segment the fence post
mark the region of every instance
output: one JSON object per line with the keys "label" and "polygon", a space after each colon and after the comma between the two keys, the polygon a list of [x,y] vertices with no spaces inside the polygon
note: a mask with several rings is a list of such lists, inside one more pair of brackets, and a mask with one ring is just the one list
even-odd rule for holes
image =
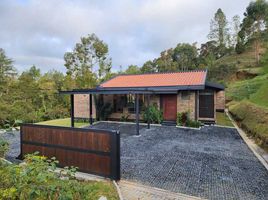
{"label": "fence post", "polygon": [[113,133],[112,132],[111,141],[111,161],[112,159],[111,166],[111,177],[112,179],[117,181],[120,180],[121,176],[120,171],[121,171],[120,160],[120,133],[121,132],[117,131]]}

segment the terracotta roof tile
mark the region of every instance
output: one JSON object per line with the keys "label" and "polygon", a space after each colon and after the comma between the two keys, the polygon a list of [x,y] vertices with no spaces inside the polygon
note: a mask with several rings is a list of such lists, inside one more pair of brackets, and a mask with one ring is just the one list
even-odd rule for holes
{"label": "terracotta roof tile", "polygon": [[201,71],[189,71],[185,72],[163,73],[146,74],[130,75],[119,75],[101,84],[100,87],[106,88],[115,87],[148,87],[169,86],[179,86],[200,85],[204,85],[207,71],[203,70]]}

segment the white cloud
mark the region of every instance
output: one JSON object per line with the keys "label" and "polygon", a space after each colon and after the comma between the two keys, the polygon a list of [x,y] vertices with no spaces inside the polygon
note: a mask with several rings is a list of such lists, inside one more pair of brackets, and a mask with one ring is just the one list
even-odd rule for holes
{"label": "white cloud", "polygon": [[124,67],[131,64],[142,65],[145,61],[157,57],[161,51],[167,48],[173,47],[180,42],[204,42],[209,29],[209,21],[220,6],[229,18],[237,14],[242,15],[250,0],[228,0],[224,1],[212,0],[136,0],[100,1],[96,0],[92,1],[80,1],[48,0],[44,1],[40,0],[34,1],[27,0],[15,1],[0,1],[0,48],[4,48],[9,56],[15,60],[15,65],[21,70],[35,64],[44,71],[53,68],[64,71],[64,65],[63,56],[65,52],[73,48],[76,42],[78,42],[80,37],[90,33],[95,33],[109,45],[110,54],[113,60],[113,66],[118,70],[120,65]]}

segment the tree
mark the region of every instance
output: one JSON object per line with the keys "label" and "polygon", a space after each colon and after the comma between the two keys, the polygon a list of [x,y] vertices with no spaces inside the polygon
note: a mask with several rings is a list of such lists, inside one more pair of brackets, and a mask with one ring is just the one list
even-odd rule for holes
{"label": "tree", "polygon": [[226,17],[223,11],[219,8],[215,14],[213,19],[211,20],[210,27],[210,34],[209,32],[208,37],[210,40],[214,40],[216,41],[219,48],[220,48],[221,54],[225,54],[226,47],[229,41],[230,37],[229,33],[228,24]]}
{"label": "tree", "polygon": [[140,72],[140,68],[138,66],[134,65],[132,65],[128,66],[128,67],[125,71],[124,73],[127,74],[139,74]]}
{"label": "tree", "polygon": [[173,56],[174,52],[172,48],[161,52],[160,57],[154,60],[155,66],[158,72],[166,72],[177,71],[177,65],[175,61],[173,60]]}
{"label": "tree", "polygon": [[177,64],[177,69],[180,70],[184,70],[195,69],[197,66],[197,56],[198,54],[197,49],[195,45],[191,45],[187,43],[179,43],[176,47],[173,52],[173,59]]}
{"label": "tree", "polygon": [[242,41],[241,43],[244,44],[249,40],[253,40],[254,41],[254,45],[256,62],[258,65],[260,60],[260,55],[261,35],[262,31],[264,31],[268,24],[267,25],[268,15],[268,3],[264,0],[258,0],[254,2],[251,2],[247,8],[246,7],[246,11],[244,14],[244,18],[241,26],[241,30],[239,34]]}
{"label": "tree", "polygon": [[239,36],[238,34],[240,30],[240,27],[241,23],[239,15],[235,15],[232,19],[232,30],[231,45],[233,48],[238,44],[239,40]]}
{"label": "tree", "polygon": [[156,68],[155,63],[149,60],[150,61],[145,62],[141,68],[140,71],[143,73],[151,73],[156,72]]}
{"label": "tree", "polygon": [[65,66],[67,69],[67,74],[72,76],[73,78],[77,79],[77,86],[81,88],[90,88],[95,86],[97,82],[102,81],[110,73],[111,69],[111,60],[108,56],[108,45],[102,41],[94,34],[89,34],[88,36],[82,37],[80,42],[75,45],[73,52],[69,52],[65,53],[64,58],[65,62]]}
{"label": "tree", "polygon": [[16,71],[14,67],[13,68],[13,63],[12,59],[8,58],[5,54],[5,52],[4,50],[0,48],[0,98],[3,94],[3,93],[7,92],[7,88],[8,80],[16,75]]}

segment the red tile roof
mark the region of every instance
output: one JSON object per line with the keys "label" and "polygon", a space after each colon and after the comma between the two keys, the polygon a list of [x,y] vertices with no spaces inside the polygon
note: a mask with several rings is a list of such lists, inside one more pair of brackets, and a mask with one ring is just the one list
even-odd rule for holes
{"label": "red tile roof", "polygon": [[119,75],[101,84],[100,87],[106,88],[129,87],[148,87],[169,86],[182,86],[199,85],[203,85],[205,84],[206,74],[207,73],[204,69],[199,71],[175,72],[173,73],[158,73],[148,74],[126,75]]}

